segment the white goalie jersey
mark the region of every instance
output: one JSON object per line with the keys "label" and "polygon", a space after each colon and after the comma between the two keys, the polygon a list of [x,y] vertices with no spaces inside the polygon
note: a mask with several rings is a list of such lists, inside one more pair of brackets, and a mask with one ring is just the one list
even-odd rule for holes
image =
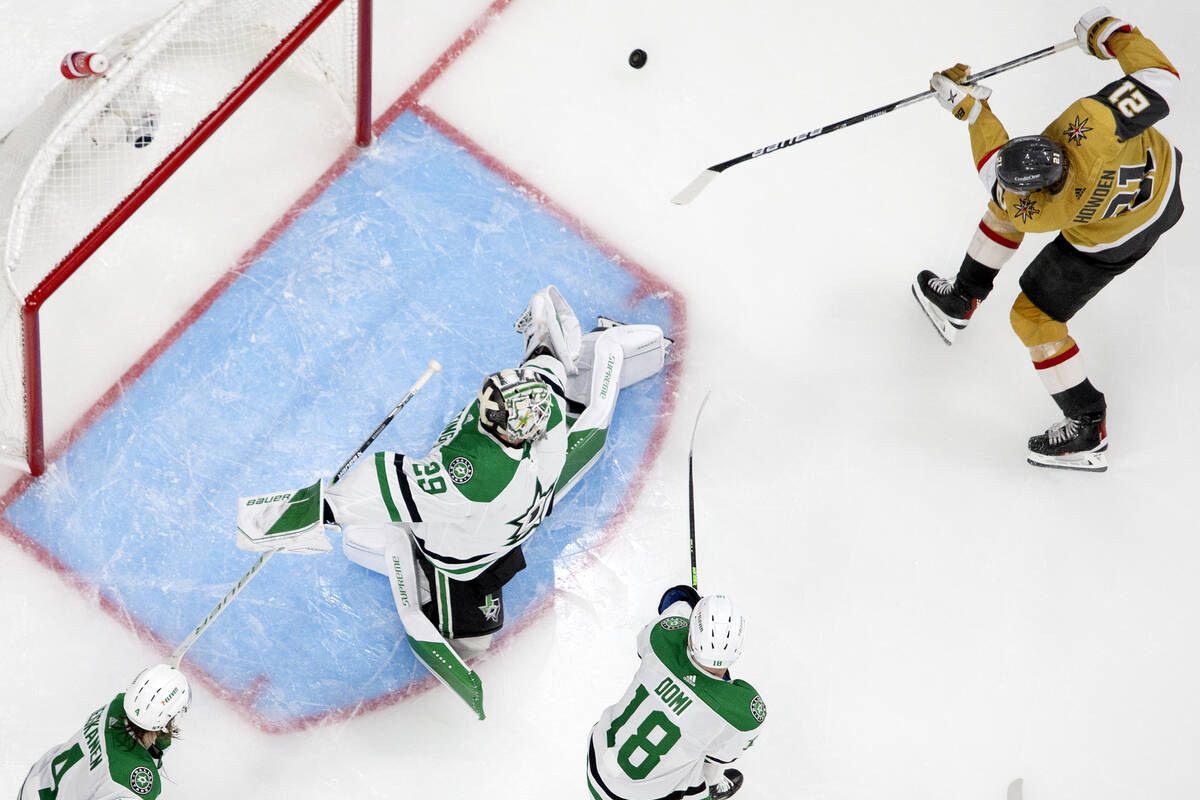
{"label": "white goalie jersey", "polygon": [[685,601],[674,604],[639,633],[637,650],[642,661],[631,685],[619,701],[605,710],[590,733],[587,778],[592,797],[601,800],[661,800],[665,798],[707,798],[709,792],[702,772],[705,762],[724,764],[734,761],[753,744],[766,717],[766,705],[753,687],[744,681],[720,679],[694,665],[686,652],[690,609]]}
{"label": "white goalie jersey", "polygon": [[507,446],[479,425],[479,400],[466,407],[446,426],[428,454],[419,460],[397,453],[381,452],[357,467],[341,482],[327,488],[325,497],[336,521],[344,527],[344,549],[351,559],[374,570],[375,554],[383,551],[379,522],[402,523],[411,533],[416,547],[439,571],[455,579],[471,579],[528,538],[551,509],[567,458],[568,432],[565,397],[561,394],[566,378],[561,362],[551,356],[539,356],[523,365],[534,369],[552,388],[552,408],[544,437],[517,447]]}

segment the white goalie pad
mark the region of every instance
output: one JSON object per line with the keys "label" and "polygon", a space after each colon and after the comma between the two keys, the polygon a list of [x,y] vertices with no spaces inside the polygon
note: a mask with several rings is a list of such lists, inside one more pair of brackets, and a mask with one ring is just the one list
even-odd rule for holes
{"label": "white goalie pad", "polygon": [[258,552],[278,550],[296,553],[323,553],[332,549],[325,533],[323,519],[324,486],[320,480],[312,485],[293,492],[285,492],[238,499],[237,544],[240,549]]}
{"label": "white goalie pad", "polygon": [[415,656],[434,674],[437,679],[460,696],[480,718],[484,720],[482,684],[478,676],[463,660],[421,610],[421,593],[419,587],[419,571],[416,566],[410,538],[401,526],[381,526],[378,531],[382,535],[386,570],[394,602],[408,641]]}
{"label": "white goalie pad", "polygon": [[591,332],[583,336],[577,374],[567,377],[567,398],[591,406],[596,364],[609,357],[597,353],[606,353],[615,347],[623,353],[618,388],[625,388],[659,373],[666,362],[667,342],[660,327],[652,324],[628,324]]}
{"label": "white goalie pad", "polygon": [[535,293],[531,298],[528,307],[515,324],[516,330],[524,334],[526,360],[538,346],[548,347],[554,356],[564,364],[569,375],[573,375],[578,371],[577,364],[580,354],[582,334],[579,322],[574,312],[556,288],[551,285]]}
{"label": "white goalie pad", "polygon": [[382,575],[390,575],[384,552],[388,528],[397,526],[390,524],[361,524],[343,525],[342,530],[342,541],[343,553],[351,562]]}

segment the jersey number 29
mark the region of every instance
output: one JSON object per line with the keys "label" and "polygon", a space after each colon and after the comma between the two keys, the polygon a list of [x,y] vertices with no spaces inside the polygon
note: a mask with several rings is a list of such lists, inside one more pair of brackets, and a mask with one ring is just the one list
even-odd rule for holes
{"label": "jersey number 29", "polygon": [[[629,778],[641,781],[658,765],[662,758],[680,739],[680,729],[660,710],[656,709],[649,713],[620,747],[617,756],[617,763]],[[614,718],[606,734],[607,745],[610,749],[616,745],[617,734],[625,726],[641,704],[650,694],[645,686],[639,685],[635,691],[634,697],[620,715]],[[632,756],[639,750],[645,754],[637,764],[633,763]],[[661,735],[653,738],[656,731],[661,731]]]}

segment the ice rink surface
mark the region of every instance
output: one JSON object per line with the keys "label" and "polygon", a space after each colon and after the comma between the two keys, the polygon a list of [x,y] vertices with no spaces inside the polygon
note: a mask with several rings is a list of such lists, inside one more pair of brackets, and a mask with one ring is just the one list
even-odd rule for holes
{"label": "ice rink surface", "polygon": [[[555,565],[552,607],[478,666],[487,690],[488,720],[475,723],[454,696],[440,690],[292,733],[266,733],[202,684],[168,768],[167,798],[220,797],[583,797],[584,736],[603,707],[620,696],[634,670],[633,640],[665,586],[687,580],[686,454],[693,416],[706,391],[713,391],[696,443],[699,585],[734,596],[751,620],[746,653],[734,672],[759,688],[771,711],[764,734],[743,761],[743,797],[1000,799],[1009,780],[1023,776],[1027,800],[1200,797],[1197,616],[1194,399],[1200,389],[1200,284],[1193,257],[1200,239],[1189,213],[1137,267],[1105,290],[1071,322],[1093,381],[1109,398],[1110,472],[1097,476],[1036,470],[1024,463],[1024,440],[1057,418],[1006,319],[1021,269],[1050,237],[1030,235],[954,348],[942,346],[907,289],[918,269],[953,272],[984,207],[963,126],[930,101],[732,169],[682,209],[667,200],[706,166],[920,91],[930,72],[961,60],[982,69],[1065,39],[1084,7],[1056,1],[1020,10],[979,3],[865,4],[806,8],[787,3],[477,1],[378,4],[376,112],[382,114],[413,87],[413,99],[600,239],[683,295],[686,345],[666,436],[632,506],[589,549]],[[180,171],[176,193],[156,200],[85,267],[48,321],[48,438],[59,439],[339,160],[345,144],[327,131],[298,130],[273,164],[259,164],[234,213],[187,190],[199,177]],[[0,784],[14,792],[29,765],[163,651],[61,571],[0,536],[0,581],[9,607],[0,626]],[[0,3],[8,91],[0,102],[0,130],[19,122],[57,78],[57,60],[165,9],[167,2]],[[1116,78],[1118,67],[1070,51],[991,79],[992,105],[1011,133],[1037,132],[1068,103]],[[1190,162],[1199,118],[1194,43],[1200,10],[1176,0],[1113,8],[1156,41],[1185,78],[1178,108],[1160,126]],[[105,477],[118,497],[137,466],[115,464]],[[232,153],[231,185],[244,176],[235,159],[245,127],[217,146]],[[625,62],[634,46],[650,56],[639,72]],[[447,50],[455,57],[443,71],[426,72]]]}

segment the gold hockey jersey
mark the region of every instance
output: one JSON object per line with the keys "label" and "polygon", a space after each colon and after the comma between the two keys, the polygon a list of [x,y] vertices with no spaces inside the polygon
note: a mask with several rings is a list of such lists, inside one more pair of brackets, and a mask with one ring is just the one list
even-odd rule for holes
{"label": "gold hockey jersey", "polygon": [[1077,100],[1041,133],[1064,146],[1069,163],[1065,186],[1054,194],[1040,190],[1021,197],[1001,189],[996,179],[996,152],[1010,137],[986,102],[978,119],[970,127],[971,146],[977,170],[994,203],[992,211],[1013,224],[1020,232],[1060,232],[1071,245],[1085,252],[1096,252],[1120,245],[1150,226],[1159,217],[1176,186],[1179,163],[1174,147],[1153,125],[1168,114],[1179,85],[1179,74],[1155,44],[1136,30],[1112,34],[1107,43],[1126,74],[1094,94]]}

